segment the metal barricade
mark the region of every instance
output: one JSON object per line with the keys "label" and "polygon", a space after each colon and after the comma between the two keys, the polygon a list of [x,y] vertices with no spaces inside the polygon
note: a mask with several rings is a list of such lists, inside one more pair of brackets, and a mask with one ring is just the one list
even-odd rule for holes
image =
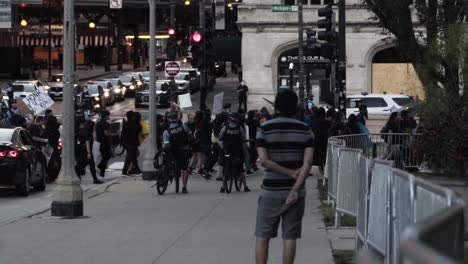
{"label": "metal barricade", "polygon": [[352,216],[356,216],[357,212],[357,193],[358,185],[357,187],[359,172],[359,168],[358,164],[360,155],[362,151],[358,149],[342,148],[339,151],[338,171],[337,184],[337,198],[336,203],[335,226],[337,228],[340,224],[340,213],[346,214]]}
{"label": "metal barricade", "polygon": [[405,228],[413,223],[413,212],[414,190],[414,176],[404,171],[394,168],[392,178],[392,223],[391,221],[392,234],[391,238],[393,242],[390,249],[391,253],[388,257],[393,259],[393,263],[397,263],[399,252],[400,236]]}
{"label": "metal barricade", "polygon": [[433,184],[428,182],[421,179],[415,179],[415,186],[414,215],[414,222],[416,223],[429,216],[450,206],[455,195],[453,191]]}
{"label": "metal barricade", "polygon": [[388,242],[389,224],[389,219],[390,201],[389,196],[390,176],[392,168],[392,162],[390,161],[375,160],[371,181],[369,208],[369,215],[368,226],[367,244],[375,250],[384,256],[386,256]]}
{"label": "metal barricade", "polygon": [[357,182],[358,182],[357,199],[357,215],[356,238],[356,248],[366,247],[367,232],[368,212],[368,206],[369,184],[370,182],[369,175],[370,160],[361,154],[359,157],[359,161],[358,165],[359,171]]}
{"label": "metal barricade", "polygon": [[463,202],[459,201],[453,205],[423,219],[417,223],[406,228],[402,235],[402,240],[400,244],[400,254],[399,263],[417,264],[440,263],[448,264],[463,263],[464,243],[463,239],[464,233],[464,209]]}
{"label": "metal barricade", "polygon": [[331,144],[331,153],[332,157],[331,162],[331,167],[330,172],[328,176],[328,196],[335,200],[336,200],[337,194],[337,181],[338,169],[339,153],[339,149],[343,147],[342,146],[335,144]]}

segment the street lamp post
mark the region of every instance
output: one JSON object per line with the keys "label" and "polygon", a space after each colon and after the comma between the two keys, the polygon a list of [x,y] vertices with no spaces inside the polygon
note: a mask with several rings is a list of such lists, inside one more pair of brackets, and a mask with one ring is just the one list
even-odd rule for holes
{"label": "street lamp post", "polygon": [[52,58],[51,52],[52,54],[52,48],[51,44],[52,36],[51,29],[52,17],[51,19],[52,13],[52,0],[49,0],[48,3],[48,77],[52,75],[51,56]]}
{"label": "street lamp post", "polygon": [[56,183],[53,195],[53,199],[51,207],[51,212],[52,216],[69,217],[76,217],[83,216],[83,192],[80,183],[80,179],[76,176],[74,168],[74,111],[73,94],[75,77],[74,74],[74,19],[74,0],[64,0],[64,35],[63,58],[63,103],[64,109],[63,118],[63,134],[62,167]]}
{"label": "street lamp post", "polygon": [[292,91],[293,89],[293,77],[294,65],[292,61],[289,65],[289,87]]}
{"label": "street lamp post", "polygon": [[20,24],[22,28],[22,39],[23,39],[20,51],[21,63],[21,71],[20,69],[21,75],[23,75],[24,61],[24,55],[25,37],[25,29],[28,25],[28,23],[26,19],[22,19],[20,22]]}
{"label": "street lamp post", "polygon": [[149,121],[150,125],[149,142],[149,147],[145,155],[142,166],[143,170],[143,174],[142,176],[143,180],[152,180],[156,178],[156,170],[153,164],[153,160],[157,151],[157,145],[156,132],[157,128],[156,121],[156,73],[155,69],[156,61],[156,42],[155,38],[156,34],[156,0],[149,0],[150,24],[150,29],[149,66],[150,77],[149,90]]}

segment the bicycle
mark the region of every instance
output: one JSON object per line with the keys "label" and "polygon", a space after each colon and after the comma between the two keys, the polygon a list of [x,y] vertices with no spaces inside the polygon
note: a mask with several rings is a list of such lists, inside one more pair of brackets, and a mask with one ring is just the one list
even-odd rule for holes
{"label": "bicycle", "polygon": [[119,156],[123,154],[125,152],[125,148],[120,137],[122,128],[122,122],[119,120],[113,120],[110,126],[111,147],[112,154],[115,158],[115,155]]}
{"label": "bicycle", "polygon": [[159,173],[157,179],[156,188],[159,195],[163,195],[167,189],[169,182],[172,183],[175,179],[175,192],[178,193],[179,191],[180,171],[177,167],[173,158],[171,154],[166,151],[163,151],[162,164],[160,168]]}
{"label": "bicycle", "polygon": [[223,176],[223,185],[226,192],[227,194],[231,193],[233,184],[234,182],[235,187],[238,192],[241,190],[242,184],[240,178],[240,169],[242,165],[241,160],[238,158],[232,158],[231,153],[226,153],[228,154],[224,154],[224,158],[225,162],[224,161]]}

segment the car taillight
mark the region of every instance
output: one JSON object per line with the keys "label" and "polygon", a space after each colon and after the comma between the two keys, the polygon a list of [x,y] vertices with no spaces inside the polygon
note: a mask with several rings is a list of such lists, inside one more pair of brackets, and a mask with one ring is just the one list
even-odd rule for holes
{"label": "car taillight", "polygon": [[60,142],[58,144],[58,149],[61,150],[63,146],[63,144],[64,143]]}
{"label": "car taillight", "polygon": [[18,155],[19,153],[15,150],[11,151],[8,152],[8,157],[14,158],[18,157]]}
{"label": "car taillight", "polygon": [[18,151],[14,150],[10,151],[6,151],[0,152],[0,157],[7,157],[14,158],[18,157],[19,153]]}

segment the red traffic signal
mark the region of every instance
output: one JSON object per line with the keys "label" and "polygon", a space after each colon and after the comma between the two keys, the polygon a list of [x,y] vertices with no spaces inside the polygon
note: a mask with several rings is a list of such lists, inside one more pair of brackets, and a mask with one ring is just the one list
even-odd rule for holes
{"label": "red traffic signal", "polygon": [[196,31],[192,33],[190,37],[190,40],[195,43],[197,43],[201,42],[202,38],[202,35],[197,31]]}
{"label": "red traffic signal", "polygon": [[168,34],[171,36],[173,36],[175,33],[175,29],[173,28],[169,28],[168,30]]}

